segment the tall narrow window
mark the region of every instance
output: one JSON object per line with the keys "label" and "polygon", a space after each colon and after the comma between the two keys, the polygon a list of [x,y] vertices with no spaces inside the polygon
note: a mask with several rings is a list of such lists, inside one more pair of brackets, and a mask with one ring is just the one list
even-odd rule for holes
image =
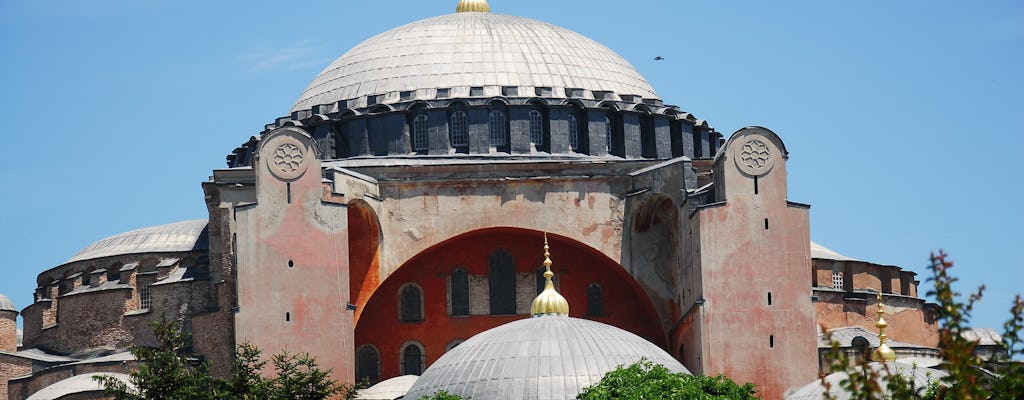
{"label": "tall narrow window", "polygon": [[530,110],[529,115],[529,134],[531,143],[537,146],[541,146],[544,144],[543,125],[543,117],[541,112],[537,110]]}
{"label": "tall narrow window", "polygon": [[592,283],[587,288],[587,315],[596,316],[604,315],[604,308],[603,289],[598,283]]}
{"label": "tall narrow window", "polygon": [[143,310],[147,310],[151,308],[152,304],[152,298],[151,289],[149,285],[145,283],[139,290],[140,301],[139,308]]}
{"label": "tall narrow window", "polygon": [[496,251],[491,255],[490,260],[489,274],[490,304],[490,314],[495,315],[512,315],[516,313],[515,290],[515,278],[514,261],[512,255],[504,251]]}
{"label": "tall narrow window", "polygon": [[542,266],[535,272],[536,288],[536,293],[539,294],[544,290],[546,283],[546,278],[543,276],[546,271],[546,267]]}
{"label": "tall narrow window", "polygon": [[570,148],[574,151],[579,151],[579,126],[578,121],[575,115],[569,113],[568,120],[568,137]]}
{"label": "tall narrow window", "polygon": [[402,360],[401,371],[402,375],[421,375],[424,368],[423,361],[423,352],[420,346],[414,343],[410,343],[403,347],[401,359]]}
{"label": "tall narrow window", "polygon": [[451,315],[456,316],[468,316],[470,308],[469,303],[469,289],[468,274],[466,270],[460,268],[453,271],[451,275],[450,289]]}
{"label": "tall narrow window", "polygon": [[422,309],[422,293],[419,287],[413,284],[408,284],[401,291],[401,322],[418,322],[423,320]]}
{"label": "tall narrow window", "polygon": [[450,130],[451,136],[450,140],[453,147],[459,147],[468,146],[468,125],[466,112],[462,111],[457,111],[452,114],[451,121],[451,126]]}
{"label": "tall narrow window", "polygon": [[488,124],[488,137],[491,146],[503,146],[507,145],[507,119],[504,111],[500,110],[492,110],[489,115]]}
{"label": "tall narrow window", "polygon": [[843,279],[843,275],[841,271],[832,271],[832,285],[833,289],[837,289],[842,290],[844,284]]}
{"label": "tall narrow window", "polygon": [[419,114],[414,118],[413,125],[413,149],[419,151],[428,149],[428,117],[424,114]]}
{"label": "tall narrow window", "polygon": [[605,128],[606,142],[606,149],[610,154],[612,150],[613,139],[612,141],[613,133],[613,126],[612,121],[610,116],[606,114],[604,117]]}
{"label": "tall narrow window", "polygon": [[380,355],[378,350],[372,345],[364,345],[357,351],[356,380],[361,381],[365,379],[371,382],[376,382],[380,380]]}

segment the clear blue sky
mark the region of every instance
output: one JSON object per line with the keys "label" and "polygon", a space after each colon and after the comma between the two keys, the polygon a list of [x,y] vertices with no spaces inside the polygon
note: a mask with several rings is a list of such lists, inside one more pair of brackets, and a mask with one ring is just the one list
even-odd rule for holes
{"label": "clear blue sky", "polygon": [[[709,121],[726,136],[745,125],[765,125],[781,135],[790,151],[790,199],[812,204],[812,238],[845,255],[920,272],[924,288],[928,253],[941,247],[951,254],[964,291],[983,282],[990,287],[975,319],[977,326],[1000,327],[1013,294],[1024,291],[1024,262],[1017,253],[1024,245],[1024,215],[1020,205],[1024,182],[1024,129],[1018,121],[1024,111],[1024,1],[881,1],[849,2],[793,1],[762,2],[490,0],[493,11],[543,20],[572,29],[607,45],[633,63],[666,101]],[[394,26],[453,11],[457,0],[334,1],[270,2],[261,1],[0,0],[0,117],[5,154],[0,159],[0,221],[2,225],[0,290],[22,308],[30,303],[36,274],[62,263],[92,241],[131,229],[206,216],[200,183],[224,163],[225,155],[278,116],[286,114],[300,93],[319,71],[358,42]]]}

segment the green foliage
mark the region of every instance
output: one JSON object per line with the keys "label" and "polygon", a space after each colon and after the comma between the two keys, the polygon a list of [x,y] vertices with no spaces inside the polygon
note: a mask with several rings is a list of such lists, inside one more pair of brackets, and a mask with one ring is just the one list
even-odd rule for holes
{"label": "green foliage", "polygon": [[180,322],[158,322],[152,324],[157,339],[161,344],[158,348],[132,347],[131,352],[139,362],[139,367],[129,374],[134,389],[111,377],[100,377],[94,378],[103,385],[106,394],[118,400],[183,400],[187,399],[234,400],[292,400],[322,400],[339,395],[347,399],[353,399],[359,386],[338,383],[329,377],[332,370],[323,370],[318,367],[314,358],[307,354],[299,355],[285,352],[271,357],[271,362],[276,373],[274,378],[265,378],[261,373],[267,363],[263,360],[261,350],[247,342],[236,348],[231,375],[227,381],[210,376],[208,363],[197,361],[199,356],[184,350],[189,337],[182,332]]}
{"label": "green foliage", "polygon": [[216,382],[208,373],[208,365],[197,361],[195,355],[184,350],[188,337],[180,331],[180,322],[158,322],[152,324],[157,339],[161,344],[158,348],[140,347],[132,347],[130,351],[140,365],[138,369],[130,373],[130,380],[135,389],[112,377],[100,376],[95,379],[104,386],[106,394],[120,400],[165,399],[213,399]]}
{"label": "green foliage", "polygon": [[465,400],[461,397],[453,394],[451,394],[446,391],[439,391],[429,396],[421,397],[420,400]]}
{"label": "green foliage", "polygon": [[643,360],[626,367],[620,367],[606,374],[598,384],[584,389],[576,398],[584,400],[630,399],[677,399],[740,400],[759,399],[752,384],[739,385],[721,375],[716,377],[696,376],[680,373],[673,373],[663,366]]}

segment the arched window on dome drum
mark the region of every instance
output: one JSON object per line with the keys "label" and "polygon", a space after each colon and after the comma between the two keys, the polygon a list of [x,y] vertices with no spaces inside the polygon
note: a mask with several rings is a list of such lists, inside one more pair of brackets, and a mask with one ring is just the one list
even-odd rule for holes
{"label": "arched window on dome drum", "polygon": [[604,315],[604,308],[603,289],[598,283],[592,283],[587,288],[587,315],[592,316],[599,316]]}
{"label": "arched window on dome drum", "polygon": [[413,125],[413,134],[412,138],[413,144],[413,149],[417,151],[428,150],[428,118],[426,114],[419,114],[414,118]]}
{"label": "arched window on dome drum", "polygon": [[490,146],[498,147],[508,145],[508,139],[507,118],[506,111],[496,109],[490,111],[488,122],[488,137]]}
{"label": "arched window on dome drum", "polygon": [[531,143],[538,147],[544,145],[543,114],[538,110],[529,110],[529,135]]}
{"label": "arched window on dome drum", "polygon": [[579,152],[580,148],[579,143],[579,124],[577,119],[575,115],[569,113],[568,120],[568,139],[571,150]]}
{"label": "arched window on dome drum", "polygon": [[424,357],[422,348],[417,344],[411,343],[404,346],[401,351],[401,375],[421,375],[424,369]]}
{"label": "arched window on dome drum", "polygon": [[467,271],[459,267],[452,272],[450,280],[450,290],[451,312],[451,316],[467,316],[470,314],[469,293],[469,279]]}
{"label": "arched window on dome drum", "polygon": [[491,254],[489,270],[490,312],[491,315],[514,315],[516,312],[515,289],[515,278],[514,261],[512,255],[507,252],[498,250]]}
{"label": "arched window on dome drum", "polygon": [[614,126],[612,122],[612,118],[610,114],[606,113],[604,117],[605,130],[606,140],[606,149],[609,154],[611,154],[613,150],[613,146]]}
{"label": "arched window on dome drum", "polygon": [[380,353],[373,345],[365,345],[360,347],[357,353],[356,376],[356,381],[361,381],[365,379],[371,382],[376,382],[380,380]]}
{"label": "arched window on dome drum", "polygon": [[463,147],[468,146],[468,124],[466,112],[460,110],[453,113],[451,117],[450,138],[452,147]]}
{"label": "arched window on dome drum", "polygon": [[400,304],[401,315],[400,317],[402,322],[419,322],[423,320],[423,310],[422,306],[423,302],[422,296],[422,292],[419,287],[413,284],[409,284],[402,288],[400,296],[401,306]]}

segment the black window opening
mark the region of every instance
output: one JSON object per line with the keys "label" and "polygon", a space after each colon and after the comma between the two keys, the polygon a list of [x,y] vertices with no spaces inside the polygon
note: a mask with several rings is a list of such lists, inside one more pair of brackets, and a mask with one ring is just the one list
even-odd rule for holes
{"label": "black window opening", "polygon": [[423,352],[416,344],[407,344],[402,351],[402,363],[401,367],[403,375],[422,375]]}
{"label": "black window opening", "polygon": [[451,276],[450,290],[451,304],[451,314],[454,316],[467,316],[470,314],[468,273],[462,268],[454,270]]}
{"label": "black window opening", "polygon": [[581,152],[580,143],[579,127],[579,123],[577,117],[573,114],[568,115],[568,138],[570,149],[575,152]]}
{"label": "black window opening", "polygon": [[544,119],[540,110],[529,110],[529,134],[530,142],[538,148],[542,147],[545,143],[544,138]]}
{"label": "black window opening", "polygon": [[371,346],[364,346],[359,349],[357,356],[356,375],[356,381],[368,380],[371,382],[376,382],[380,380],[380,356],[378,350]]}
{"label": "black window opening", "polygon": [[408,285],[402,289],[401,296],[401,320],[404,322],[418,322],[423,320],[422,311],[422,293],[418,286],[412,285]]}
{"label": "black window opening", "polygon": [[599,284],[593,283],[587,287],[587,315],[594,316],[600,316],[605,314],[604,306],[603,291],[602,287]]}
{"label": "black window opening", "polygon": [[412,136],[413,148],[416,151],[428,150],[428,125],[429,121],[426,114],[420,114],[415,116],[413,123],[413,134]]}
{"label": "black window opening", "polygon": [[490,315],[514,315],[516,312],[515,295],[515,278],[514,261],[512,255],[504,251],[495,251],[490,258],[489,278],[490,300]]}
{"label": "black window opening", "polygon": [[543,274],[546,272],[546,268],[542,265],[536,272],[535,276],[536,282],[536,294],[540,294],[544,289],[546,285],[546,279]]}
{"label": "black window opening", "polygon": [[454,147],[463,147],[468,146],[469,142],[468,129],[468,123],[467,112],[459,110],[454,112],[451,117],[450,136],[451,145]]}

